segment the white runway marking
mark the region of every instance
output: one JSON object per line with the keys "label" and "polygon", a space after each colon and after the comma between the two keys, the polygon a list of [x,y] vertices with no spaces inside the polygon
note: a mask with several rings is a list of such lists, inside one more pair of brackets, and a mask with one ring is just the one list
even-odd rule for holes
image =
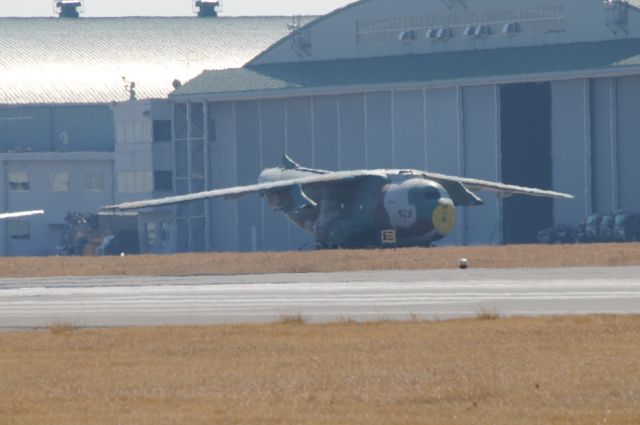
{"label": "white runway marking", "polygon": [[482,310],[507,315],[584,314],[590,313],[640,314],[640,268],[595,268],[591,269],[554,269],[413,271],[278,275],[173,277],[130,277],[19,279],[0,279],[0,328],[24,328],[46,326],[59,320],[81,326],[177,325],[274,321],[285,315],[301,315],[312,322],[324,322],[347,318],[363,320],[422,318],[447,318],[473,316]]}

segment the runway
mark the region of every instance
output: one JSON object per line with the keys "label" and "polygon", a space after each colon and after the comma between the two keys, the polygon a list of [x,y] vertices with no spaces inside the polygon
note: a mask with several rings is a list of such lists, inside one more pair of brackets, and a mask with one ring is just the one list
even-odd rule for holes
{"label": "runway", "polygon": [[348,319],[363,321],[371,320],[442,319],[473,316],[484,310],[504,316],[525,315],[601,314],[640,314],[640,267],[613,268],[401,271],[310,274],[174,277],[111,277],[0,279],[0,328],[9,329],[34,328],[62,322],[85,327],[170,325],[192,325],[275,321],[289,315],[300,315],[310,322],[329,322]]}

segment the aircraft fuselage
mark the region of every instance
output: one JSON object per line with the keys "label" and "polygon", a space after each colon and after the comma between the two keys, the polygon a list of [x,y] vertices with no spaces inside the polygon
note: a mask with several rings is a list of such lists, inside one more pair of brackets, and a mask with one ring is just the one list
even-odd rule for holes
{"label": "aircraft fuselage", "polygon": [[[358,179],[338,185],[304,185],[265,194],[268,205],[274,210],[283,212],[289,220],[313,236],[319,248],[340,247],[356,248],[388,245],[393,246],[429,245],[449,234],[455,225],[455,208],[445,189],[438,183],[414,174],[410,171],[390,170],[385,177]],[[262,171],[259,179],[260,183],[301,178],[326,173],[322,170],[273,168]]]}

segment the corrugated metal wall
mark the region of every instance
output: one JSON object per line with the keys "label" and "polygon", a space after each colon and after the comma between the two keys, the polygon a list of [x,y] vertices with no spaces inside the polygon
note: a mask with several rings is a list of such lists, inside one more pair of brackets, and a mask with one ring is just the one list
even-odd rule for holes
{"label": "corrugated metal wall", "polygon": [[[303,165],[332,170],[362,168],[414,168],[491,180],[502,180],[501,123],[500,87],[492,85],[458,88],[395,90],[231,102],[212,102],[208,104],[209,115],[215,119],[217,137],[210,150],[210,188],[254,183],[262,169],[279,165],[283,153],[287,153]],[[640,105],[640,76],[619,79],[569,80],[551,82],[552,169],[554,189],[575,194],[575,201],[554,201],[554,222],[577,224],[593,211],[610,212],[618,208],[640,211],[640,199],[635,190],[640,174],[636,159],[640,157],[640,123],[633,118]],[[300,249],[311,246],[312,238],[288,223],[282,214],[272,212],[258,197],[250,196],[237,201],[212,200],[210,212],[210,248],[216,250],[273,250]],[[456,230],[442,244],[489,244],[502,242],[502,201],[492,193],[484,193],[485,206],[459,210]]]}
{"label": "corrugated metal wall", "polygon": [[[500,139],[499,128],[499,90],[496,86],[466,87],[463,93],[464,109],[464,154],[465,174],[477,178],[495,181],[501,180],[500,171],[499,143]],[[465,209],[462,213],[466,217],[465,238],[463,242],[467,244],[494,244],[502,241],[500,216],[501,200],[493,194],[484,195],[485,205],[481,207]]]}
{"label": "corrugated metal wall", "polygon": [[[497,140],[498,109],[495,85],[464,89],[404,90],[230,102],[212,102],[207,105],[208,113],[216,123],[216,140],[210,146],[210,188],[254,184],[262,168],[278,166],[284,152],[305,166],[332,170],[366,168],[406,168],[425,169],[452,174],[460,174],[466,170],[478,177],[496,179],[498,171]],[[311,237],[286,221],[283,215],[272,212],[257,196],[249,196],[236,201],[211,200],[210,219],[210,248],[216,250],[270,250],[303,249],[312,246]],[[477,211],[460,213],[458,228],[446,243],[480,243],[497,242],[498,203],[491,197],[488,205]],[[187,110],[186,104],[175,104],[175,111]],[[182,179],[187,174],[177,171],[177,178]],[[176,132],[185,125],[176,123]]]}
{"label": "corrugated metal wall", "polygon": [[615,140],[616,136],[616,114],[615,101],[616,79],[603,78],[592,80],[590,89],[591,99],[591,114],[592,168],[593,194],[592,198],[594,211],[602,213],[608,213],[614,211],[618,208],[618,197],[616,192],[617,182],[617,164]]}
{"label": "corrugated metal wall", "polygon": [[619,208],[636,212],[640,212],[640,196],[638,190],[638,184],[640,180],[640,169],[639,165],[640,155],[640,120],[638,120],[638,111],[640,111],[640,77],[627,77],[618,79],[616,92],[617,96],[617,134],[616,139],[617,149],[619,181]]}
{"label": "corrugated metal wall", "polygon": [[591,213],[591,143],[589,98],[590,88],[588,80],[571,80],[567,81],[552,82],[552,158],[554,189],[572,194],[577,198],[570,202],[556,202],[554,210],[554,218],[556,223],[576,223],[583,219]]}

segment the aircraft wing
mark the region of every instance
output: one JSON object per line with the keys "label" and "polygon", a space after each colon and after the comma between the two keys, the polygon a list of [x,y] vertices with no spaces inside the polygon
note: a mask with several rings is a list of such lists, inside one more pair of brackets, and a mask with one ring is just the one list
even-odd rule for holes
{"label": "aircraft wing", "polygon": [[259,183],[251,185],[231,187],[202,192],[156,199],[137,201],[102,207],[101,211],[117,211],[138,209],[152,207],[176,204],[187,202],[221,197],[227,199],[232,199],[255,193],[263,194],[268,192],[280,190],[297,186],[325,184],[333,184],[366,177],[380,177],[387,178],[386,173],[378,170],[357,170],[355,171],[341,171],[287,180]]}
{"label": "aircraft wing", "polygon": [[0,213],[0,219],[18,218],[23,217],[36,215],[40,215],[44,214],[44,210],[35,210],[33,211],[26,211],[10,213]]}
{"label": "aircraft wing", "polygon": [[553,191],[540,189],[506,184],[502,183],[455,176],[451,176],[435,173],[425,172],[421,172],[423,177],[434,180],[441,184],[448,190],[454,199],[457,193],[460,203],[453,199],[456,204],[468,206],[481,204],[483,202],[474,193],[478,191],[491,191],[499,193],[502,197],[508,197],[515,194],[520,194],[541,197],[547,197],[565,199],[574,199],[574,195]]}

